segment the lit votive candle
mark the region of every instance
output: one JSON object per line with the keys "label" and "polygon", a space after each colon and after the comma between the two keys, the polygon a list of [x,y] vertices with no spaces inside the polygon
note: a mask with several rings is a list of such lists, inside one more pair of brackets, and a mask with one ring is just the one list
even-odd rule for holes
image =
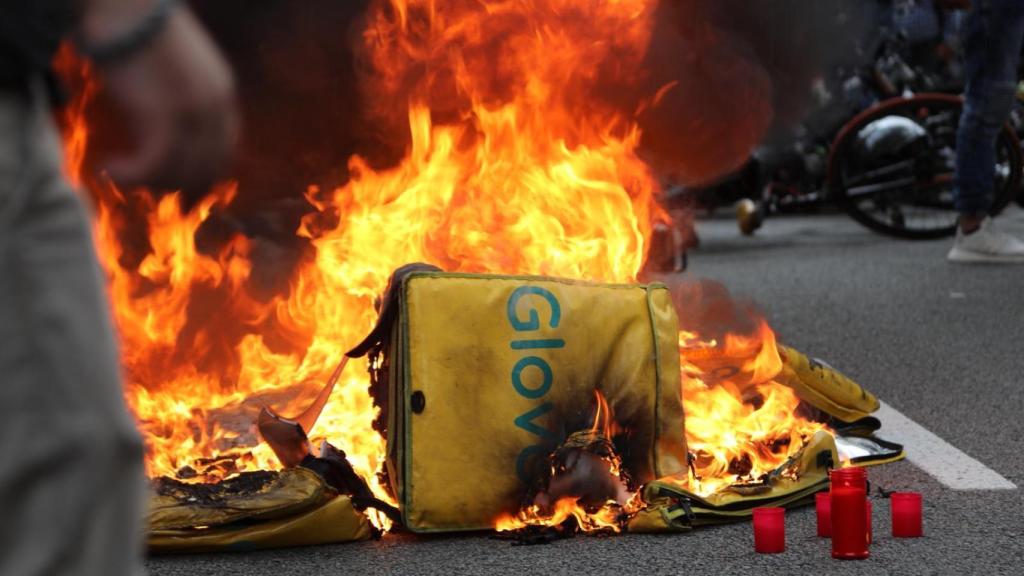
{"label": "lit votive candle", "polygon": [[816,495],[817,536],[826,538],[831,537],[831,494],[828,492],[821,492]]}
{"label": "lit votive candle", "polygon": [[833,487],[831,494],[832,498],[831,507],[832,533],[832,557],[839,559],[863,559],[869,556],[868,546],[866,498],[864,489],[846,487]]}
{"label": "lit votive candle", "polygon": [[754,508],[753,513],[753,522],[755,551],[759,553],[780,553],[785,551],[785,508]]}
{"label": "lit votive candle", "polygon": [[[825,538],[831,538],[831,492],[821,492],[816,495],[816,503],[817,536]],[[872,504],[869,499],[866,503],[866,515],[867,535],[868,545],[872,543],[873,536],[872,525]]]}
{"label": "lit votive candle", "polygon": [[914,538],[923,536],[922,507],[922,497],[920,493],[904,492],[906,493],[894,493],[890,495],[892,523],[892,533],[895,538]]}

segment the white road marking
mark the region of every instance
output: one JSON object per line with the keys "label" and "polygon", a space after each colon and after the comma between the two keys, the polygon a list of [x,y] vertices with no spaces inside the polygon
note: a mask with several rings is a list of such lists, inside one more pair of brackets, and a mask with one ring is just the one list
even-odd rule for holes
{"label": "white road marking", "polygon": [[904,445],[908,460],[947,487],[956,490],[1012,490],[1018,488],[1015,484],[926,429],[882,401],[879,410],[873,414],[883,423],[878,437]]}

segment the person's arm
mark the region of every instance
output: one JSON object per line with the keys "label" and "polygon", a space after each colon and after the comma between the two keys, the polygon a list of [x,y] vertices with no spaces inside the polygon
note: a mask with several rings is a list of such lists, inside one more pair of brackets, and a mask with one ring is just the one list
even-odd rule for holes
{"label": "person's arm", "polygon": [[134,147],[124,155],[111,160],[106,169],[115,182],[127,186],[144,185],[162,189],[183,189],[191,195],[202,194],[208,186],[224,175],[234,151],[239,125],[233,80],[229,66],[183,1],[161,4],[167,0],[82,0],[80,24],[75,37],[85,56],[95,54],[105,90],[125,115],[134,137]]}

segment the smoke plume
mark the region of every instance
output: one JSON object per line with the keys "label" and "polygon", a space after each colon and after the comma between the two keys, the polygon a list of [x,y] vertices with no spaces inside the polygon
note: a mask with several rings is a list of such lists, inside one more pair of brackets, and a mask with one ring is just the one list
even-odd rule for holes
{"label": "smoke plume", "polygon": [[753,150],[771,130],[795,123],[807,109],[812,81],[830,66],[854,59],[854,47],[864,25],[863,2],[838,0],[663,0],[646,64],[648,75],[641,91],[653,94],[660,86],[663,96],[640,114],[646,157],[662,173],[680,184],[705,184],[741,166]]}

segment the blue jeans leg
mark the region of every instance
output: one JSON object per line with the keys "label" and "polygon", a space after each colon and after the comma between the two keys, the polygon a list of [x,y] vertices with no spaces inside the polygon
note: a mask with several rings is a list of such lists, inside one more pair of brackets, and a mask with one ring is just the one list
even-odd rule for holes
{"label": "blue jeans leg", "polygon": [[958,129],[955,183],[955,206],[961,213],[981,215],[988,212],[994,199],[994,169],[996,161],[995,143],[1000,129],[1009,117],[1014,101],[1017,83],[1017,68],[1024,36],[1024,3],[1020,0],[976,0],[965,25],[965,72],[967,80],[964,109]]}

